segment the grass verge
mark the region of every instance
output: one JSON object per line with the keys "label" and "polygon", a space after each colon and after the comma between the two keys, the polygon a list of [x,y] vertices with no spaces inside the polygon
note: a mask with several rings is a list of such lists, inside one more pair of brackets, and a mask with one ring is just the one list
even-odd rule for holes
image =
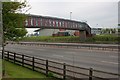
{"label": "grass verge", "polygon": [[67,42],[70,43],[68,42],[73,43],[82,43],[80,42],[85,43],[101,43],[99,44],[104,43],[108,44],[107,43],[109,44],[113,44],[118,43],[118,41],[120,37],[119,37],[116,35],[96,35],[92,37],[88,37],[85,41],[80,41],[80,37],[78,36],[65,36],[59,37],[45,36],[36,36],[38,37],[34,36],[30,37],[25,37],[19,41],[25,41],[40,42]]}
{"label": "grass verge", "polygon": [[33,71],[18,65],[12,63],[7,61],[5,61],[5,65],[6,77],[4,78],[46,78],[46,76],[38,72]]}

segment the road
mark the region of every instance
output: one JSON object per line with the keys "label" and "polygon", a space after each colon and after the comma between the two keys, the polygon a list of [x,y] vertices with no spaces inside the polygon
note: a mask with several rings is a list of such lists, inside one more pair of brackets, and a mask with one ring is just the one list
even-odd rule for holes
{"label": "road", "polygon": [[82,67],[89,68],[91,67],[95,69],[105,71],[114,73],[118,73],[118,52],[116,51],[109,51],[95,50],[79,49],[66,48],[50,47],[51,46],[47,47],[35,46],[19,45],[15,44],[15,45],[8,44],[5,48],[5,50],[7,50],[23,54],[25,54],[38,57],[52,60],[63,62],[70,64],[75,65]]}

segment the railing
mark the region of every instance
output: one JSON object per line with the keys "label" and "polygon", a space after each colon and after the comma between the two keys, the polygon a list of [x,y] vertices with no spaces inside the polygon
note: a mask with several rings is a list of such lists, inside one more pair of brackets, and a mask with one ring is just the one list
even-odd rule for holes
{"label": "railing", "polygon": [[88,80],[109,80],[113,79],[114,80],[118,80],[118,77],[120,77],[120,74],[117,74],[103,71],[97,70],[92,69],[94,68],[86,68],[75,66],[64,63],[57,62],[55,61],[47,60],[40,58],[35,57],[27,55],[15,53],[16,52],[5,51],[4,55],[4,59],[20,65],[28,68],[33,70],[34,71],[42,72],[43,73],[47,76],[49,76],[50,73],[52,73],[54,77],[61,78],[65,80],[66,78],[66,80],[75,79],[75,80],[78,79],[78,80],[80,79],[85,80],[83,79]]}
{"label": "railing", "polygon": [[83,48],[94,49],[101,50],[105,50],[118,51],[119,49],[119,48],[116,44],[116,46],[105,45],[107,46],[101,45],[93,45],[89,44],[91,45],[86,44],[88,45],[82,44],[66,44],[52,43],[35,43],[33,42],[29,43],[25,42],[13,43],[13,42],[10,44],[17,44],[24,45],[28,45],[33,46],[31,45],[45,46],[53,46],[60,47],[64,47],[71,48],[69,47],[80,49],[78,48]]}

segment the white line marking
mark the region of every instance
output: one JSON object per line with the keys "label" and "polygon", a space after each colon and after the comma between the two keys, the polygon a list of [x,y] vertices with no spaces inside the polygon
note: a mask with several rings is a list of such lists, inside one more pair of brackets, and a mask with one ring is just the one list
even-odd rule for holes
{"label": "white line marking", "polygon": [[119,64],[117,62],[113,62],[105,61],[101,61],[101,62],[113,64]]}
{"label": "white line marking", "polygon": [[118,58],[118,56],[108,56],[114,58]]}
{"label": "white line marking", "polygon": [[67,53],[72,54],[77,52],[65,52],[63,53]]}
{"label": "white line marking", "polygon": [[58,55],[54,54],[53,56],[58,57],[64,57],[62,55]]}

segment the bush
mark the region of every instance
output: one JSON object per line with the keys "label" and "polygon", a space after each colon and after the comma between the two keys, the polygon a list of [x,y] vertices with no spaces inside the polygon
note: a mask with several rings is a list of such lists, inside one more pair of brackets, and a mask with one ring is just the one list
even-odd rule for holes
{"label": "bush", "polygon": [[113,35],[97,35],[92,37],[91,37],[86,40],[86,42],[91,42],[104,43],[117,43],[120,37]]}
{"label": "bush", "polygon": [[[32,36],[34,37],[25,37],[22,39],[20,40],[23,41],[33,41],[38,42],[36,41],[45,42],[69,42],[67,43],[71,42],[75,43],[76,42],[81,42],[80,39],[80,37],[78,36],[64,36],[60,37],[46,36],[36,36],[38,37]],[[118,41],[120,37],[119,37],[115,35],[98,35],[91,37],[88,38],[83,42],[87,43],[85,42],[94,43],[118,43]]]}

